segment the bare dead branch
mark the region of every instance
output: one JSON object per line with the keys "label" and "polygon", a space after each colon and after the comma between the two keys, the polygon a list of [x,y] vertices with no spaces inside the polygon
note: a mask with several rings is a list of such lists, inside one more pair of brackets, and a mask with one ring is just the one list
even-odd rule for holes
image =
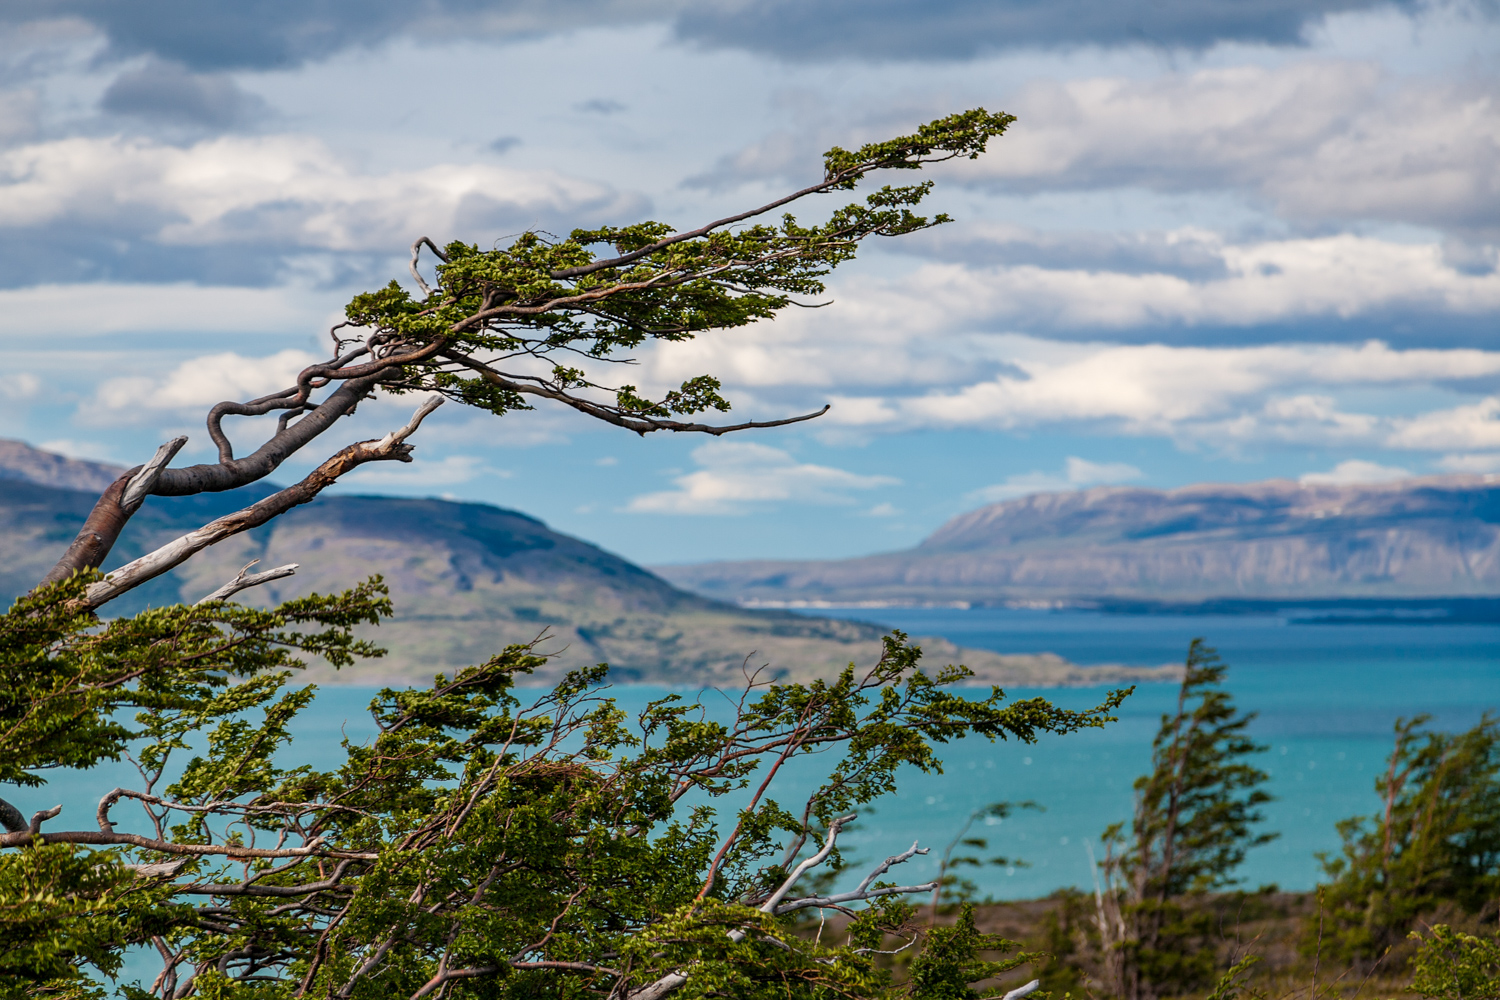
{"label": "bare dead branch", "polygon": [[688,977],[680,972],[673,972],[645,986],[628,993],[629,1000],[658,1000],[684,985],[688,981]]}
{"label": "bare dead branch", "polygon": [[825,843],[821,850],[798,865],[783,882],[759,908],[763,913],[775,913],[777,905],[804,874],[823,863],[835,848],[838,836],[845,824],[856,819],[857,813],[835,818],[830,824]]}
{"label": "bare dead branch", "polygon": [[851,902],[858,902],[885,896],[916,894],[930,892],[936,883],[929,882],[920,885],[904,886],[896,886],[835,894],[828,896],[812,896],[781,905],[774,911],[777,916],[803,909],[818,907],[835,907]]}
{"label": "bare dead branch", "polygon": [[[374,389],[381,376],[377,374],[345,381],[330,396],[294,424],[285,427],[247,458],[175,469],[162,468],[152,488],[153,495],[178,496],[224,491],[250,484],[274,472],[280,464],[349,412]],[[96,568],[104,562],[133,511],[126,511],[120,504],[131,480],[141,469],[132,469],[104,491],[66,552],[39,583],[39,587],[65,580],[74,573]]]}
{"label": "bare dead branch", "polygon": [[1002,1000],[1017,1000],[1030,994],[1040,988],[1041,984],[1039,979],[1031,981],[1020,987],[1007,992],[1002,998]]}
{"label": "bare dead branch", "polygon": [[[771,909],[761,906],[764,911],[779,915],[813,907],[835,907],[851,902],[858,902],[882,896],[920,893],[931,891],[938,883],[934,882],[913,886],[899,886],[870,889],[876,879],[894,866],[905,862],[916,856],[930,853],[928,848],[920,848],[914,842],[912,847],[901,853],[887,858],[867,875],[854,890],[827,896],[810,896],[779,905]],[[830,829],[830,841],[837,831]],[[824,858],[831,847],[825,845]]]}
{"label": "bare dead branch", "polygon": [[180,436],[160,446],[151,460],[135,474],[131,478],[119,504],[128,516],[138,510],[146,497],[153,489],[167,465],[188,440],[187,436]]}
{"label": "bare dead branch", "polygon": [[248,573],[249,569],[261,560],[252,561],[240,570],[236,577],[196,602],[195,606],[226,599],[239,592],[274,580],[292,576],[299,567],[299,564],[287,564],[270,570],[252,574]]}
{"label": "bare dead branch", "polygon": [[42,823],[57,816],[62,810],[62,806],[58,805],[49,809],[37,811],[33,816],[30,822],[27,832],[32,835],[39,834]]}
{"label": "bare dead branch", "polygon": [[143,864],[129,864],[122,866],[133,871],[137,877],[146,878],[166,878],[175,877],[191,862],[191,858],[180,858],[172,861]]}
{"label": "bare dead branch", "polygon": [[424,236],[414,241],[411,247],[410,271],[424,294],[430,296],[433,291],[420,274],[418,263],[422,246],[427,246],[441,260],[447,262],[448,258],[433,242],[430,238]]}

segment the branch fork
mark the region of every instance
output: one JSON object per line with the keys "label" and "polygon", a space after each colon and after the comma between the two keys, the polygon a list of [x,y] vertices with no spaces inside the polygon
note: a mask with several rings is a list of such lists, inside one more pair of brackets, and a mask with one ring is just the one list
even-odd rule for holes
{"label": "branch fork", "polygon": [[[388,460],[410,462],[413,446],[404,442],[418,429],[425,418],[445,400],[435,394],[420,406],[407,424],[377,440],[358,442],[339,451],[300,482],[237,512],[227,515],[182,536],[110,573],[87,589],[83,604],[93,610],[126,592],[176,567],[198,552],[229,537],[264,524],[294,507],[309,502],[344,474],[368,462]],[[291,575],[287,566],[267,573]],[[260,582],[277,577],[257,573]],[[238,577],[228,587],[238,582],[254,586]],[[230,593],[245,588],[237,585]]]}

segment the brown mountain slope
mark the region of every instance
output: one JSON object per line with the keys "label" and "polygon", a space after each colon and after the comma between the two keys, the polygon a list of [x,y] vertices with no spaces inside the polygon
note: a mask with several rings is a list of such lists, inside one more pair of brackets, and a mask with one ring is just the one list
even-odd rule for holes
{"label": "brown mountain slope", "polygon": [[915,549],[849,560],[730,562],[656,568],[658,573],[679,586],[720,599],[753,602],[948,602],[1065,601],[1103,598],[1192,602],[1213,598],[1288,599],[1449,597],[1500,595],[1500,485],[1494,477],[1450,476],[1357,486],[1306,486],[1283,480],[1240,485],[1199,485],[1168,491],[1116,487],[1037,495],[987,506],[951,519]]}
{"label": "brown mountain slope", "polygon": [[[297,561],[297,576],[242,594],[249,604],[271,602],[316,590],[325,593],[377,573],[386,577],[398,614],[371,634],[391,655],[330,678],[367,684],[388,679],[414,680],[483,660],[508,643],[529,641],[546,628],[555,637],[547,647],[558,652],[548,674],[606,660],[619,679],[654,683],[735,684],[745,663],[769,665],[776,676],[830,676],[852,660],[867,665],[878,655],[881,630],[869,625],[769,611],[749,611],[684,592],[639,567],[580,540],[552,531],[535,518],[483,504],[382,497],[326,496],[255,531],[228,540],[108,608],[113,612],[197,598],[217,587],[253,558],[266,567]],[[11,598],[31,587],[70,540],[95,500],[93,492],[58,489],[14,479],[0,479],[0,591]],[[931,666],[964,661],[986,682],[1017,684],[1093,683],[1158,675],[1154,671],[1123,668],[1081,668],[1050,654],[1008,656],[956,647],[943,640],[923,640]],[[124,562],[207,520],[252,502],[270,488],[185,498],[151,498],[131,522],[105,569]]]}

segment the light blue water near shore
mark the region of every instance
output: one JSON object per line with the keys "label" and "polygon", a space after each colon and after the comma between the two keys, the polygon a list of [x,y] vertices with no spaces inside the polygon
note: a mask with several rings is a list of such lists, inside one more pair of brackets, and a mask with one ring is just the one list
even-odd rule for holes
{"label": "light blue water near shore", "polygon": [[[1260,759],[1277,800],[1266,808],[1265,829],[1282,833],[1280,839],[1251,853],[1241,873],[1250,888],[1273,882],[1288,890],[1309,890],[1319,877],[1314,851],[1337,849],[1336,820],[1376,809],[1372,783],[1390,749],[1392,724],[1398,716],[1427,712],[1444,728],[1467,727],[1500,702],[1500,625],[1308,625],[1268,617],[1136,616],[984,609],[820,609],[818,613],[866,620],[1002,652],[1053,651],[1081,664],[1122,663],[1149,665],[1180,661],[1191,638],[1205,635],[1231,665],[1228,682],[1240,707],[1261,713],[1253,732],[1272,749]],[[1173,705],[1174,684],[1141,685],[1108,729],[1021,745],[970,740],[945,748],[946,774],[903,776],[899,793],[866,812],[851,838],[857,858],[878,859],[920,841],[941,851],[972,810],[992,801],[1036,800],[1046,812],[1020,811],[1004,822],[975,830],[991,842],[984,854],[1024,858],[1031,867],[995,867],[966,873],[995,898],[1031,898],[1065,886],[1089,887],[1092,877],[1084,845],[1112,822],[1129,818],[1132,780],[1145,769],[1160,714]],[[327,686],[295,728],[296,739],[282,760],[332,768],[340,735],[362,740],[374,732],[365,710],[372,688]],[[116,785],[140,786],[132,767],[121,763],[84,772],[53,772],[45,790],[6,790],[27,812],[62,801],[67,811],[48,825],[90,828],[97,799]],[[1096,703],[1108,687],[1009,691],[1016,698],[1041,694],[1075,709]],[[666,692],[656,687],[618,687],[611,693],[630,709]],[[922,882],[936,872],[930,857],[906,864],[903,880]],[[809,782],[796,774],[777,797],[790,804]],[[115,819],[134,821],[123,805]]]}
{"label": "light blue water near shore", "polygon": [[[1252,851],[1240,873],[1249,888],[1273,882],[1288,890],[1309,890],[1319,878],[1315,851],[1337,851],[1336,820],[1376,810],[1373,782],[1390,750],[1395,718],[1429,712],[1441,729],[1471,727],[1486,709],[1500,708],[1500,625],[1299,624],[1272,617],[1230,616],[1117,615],[999,609],[820,609],[818,613],[877,622],[918,635],[940,635],[958,644],[1007,652],[1055,652],[1083,665],[1180,663],[1192,637],[1205,636],[1229,664],[1228,685],[1241,709],[1260,712],[1251,732],[1272,749],[1258,759],[1278,800],[1265,807],[1264,829],[1282,834],[1276,841]],[[1023,812],[986,832],[996,853],[1025,857],[1032,868],[990,870],[975,881],[998,898],[1032,898],[1066,885],[1089,887],[1092,877],[1083,842],[1130,813],[1132,781],[1149,765],[1150,743],[1162,714],[1174,705],[1175,684],[1140,685],[1109,728],[1061,738],[1045,737],[1032,747],[969,742],[952,748],[945,775],[906,783],[894,801],[874,816],[866,837],[885,842],[946,842],[971,810],[989,801],[1034,799],[1047,808],[1045,813]],[[1094,703],[1106,689],[1012,691],[1017,697],[1041,693],[1070,708]]]}

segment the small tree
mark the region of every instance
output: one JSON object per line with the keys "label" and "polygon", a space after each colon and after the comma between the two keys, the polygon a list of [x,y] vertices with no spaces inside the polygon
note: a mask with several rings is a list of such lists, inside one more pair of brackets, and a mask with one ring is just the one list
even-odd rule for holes
{"label": "small tree", "polygon": [[1429,717],[1397,720],[1394,746],[1386,771],[1374,784],[1384,806],[1379,816],[1344,819],[1337,827],[1344,844],[1338,856],[1319,855],[1330,882],[1323,890],[1322,932],[1312,923],[1305,930],[1303,948],[1346,961],[1369,963],[1401,943],[1421,917],[1448,906],[1469,914],[1500,908],[1500,720],[1487,715],[1473,728],[1457,735],[1422,730]]}
{"label": "small tree", "polygon": [[1234,872],[1250,848],[1273,840],[1276,834],[1252,832],[1262,817],[1257,807],[1271,799],[1260,787],[1268,777],[1246,759],[1265,750],[1245,733],[1255,714],[1236,712],[1230,694],[1221,687],[1227,667],[1201,638],[1192,640],[1174,714],[1164,715],[1153,745],[1152,771],[1135,782],[1135,813],[1127,836],[1122,823],[1106,829],[1105,889],[1098,892],[1096,919],[1111,987],[1128,1000],[1146,1000],[1212,983],[1215,952],[1205,939],[1212,925],[1206,913],[1195,913],[1183,905],[1183,898],[1235,884]]}

